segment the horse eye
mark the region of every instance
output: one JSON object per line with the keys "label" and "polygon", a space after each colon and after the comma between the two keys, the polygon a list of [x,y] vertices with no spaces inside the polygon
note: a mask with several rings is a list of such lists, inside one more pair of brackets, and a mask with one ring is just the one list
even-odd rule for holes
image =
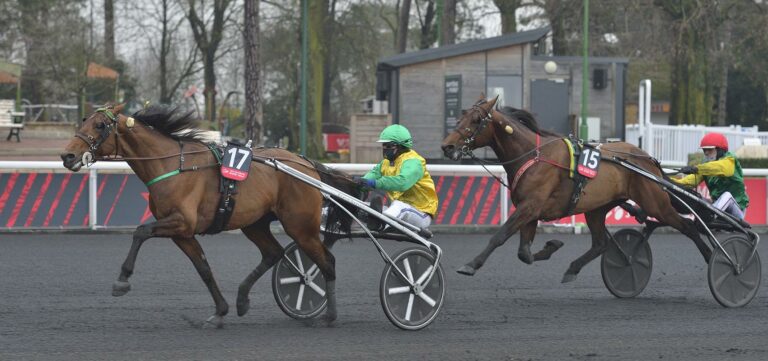
{"label": "horse eye", "polygon": [[105,125],[104,123],[98,123],[95,125],[96,129],[100,129],[98,130],[104,129]]}
{"label": "horse eye", "polygon": [[84,119],[83,117],[81,121],[84,123],[84,122],[88,119],[84,117]]}

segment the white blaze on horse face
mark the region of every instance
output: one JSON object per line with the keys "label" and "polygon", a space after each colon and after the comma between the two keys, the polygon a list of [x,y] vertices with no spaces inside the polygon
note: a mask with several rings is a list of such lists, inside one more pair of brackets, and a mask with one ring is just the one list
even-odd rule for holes
{"label": "white blaze on horse face", "polygon": [[135,125],[135,119],[132,117],[128,117],[126,120],[126,127],[129,128],[129,129],[134,127]]}

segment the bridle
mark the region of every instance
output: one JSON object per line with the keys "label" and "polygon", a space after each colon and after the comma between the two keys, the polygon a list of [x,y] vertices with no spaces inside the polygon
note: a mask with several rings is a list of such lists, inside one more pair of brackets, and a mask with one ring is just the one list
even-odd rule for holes
{"label": "bridle", "polygon": [[[479,121],[479,124],[472,129],[468,127],[463,129],[457,128],[456,131],[462,138],[459,140],[465,143],[461,146],[460,150],[463,155],[468,155],[472,154],[472,148],[470,147],[475,141],[477,136],[481,131],[485,129],[492,119],[492,112],[488,112],[479,106],[480,103],[472,106],[473,110],[480,112],[482,117]],[[465,132],[470,134],[466,136]],[[484,112],[486,114],[482,116]]]}
{"label": "bridle", "polygon": [[[102,128],[97,127],[99,130],[99,138],[97,139],[90,135],[82,132],[78,130],[74,136],[85,142],[88,146],[89,152],[83,153],[83,165],[88,164],[94,161],[93,154],[111,135],[114,129],[115,133],[115,138],[119,136],[117,129],[118,124],[117,117],[111,110],[111,108],[104,107],[96,109],[95,113],[103,113],[110,122],[102,122]],[[115,158],[118,154],[118,142],[116,138]]]}

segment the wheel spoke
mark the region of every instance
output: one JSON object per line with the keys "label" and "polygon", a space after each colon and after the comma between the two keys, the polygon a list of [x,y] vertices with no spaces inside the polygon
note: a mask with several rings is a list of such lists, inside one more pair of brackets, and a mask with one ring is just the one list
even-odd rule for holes
{"label": "wheel spoke", "polygon": [[317,265],[315,264],[314,264],[307,270],[306,274],[307,274],[309,279],[312,280],[316,277],[319,272],[319,269]]}
{"label": "wheel spoke", "polygon": [[413,283],[413,278],[414,280],[410,266],[410,264],[407,258],[404,258],[403,260],[403,264],[405,269],[407,278],[410,283]]}
{"label": "wheel spoke", "polygon": [[742,277],[737,277],[738,282],[746,288],[750,290],[755,289],[757,282],[752,281],[748,281],[741,278]]}
{"label": "wheel spoke", "polygon": [[307,285],[318,294],[322,297],[325,297],[325,291],[315,283],[310,281]]}
{"label": "wheel spoke", "polygon": [[303,300],[303,296],[305,287],[304,283],[299,286],[298,298],[297,296],[296,306],[295,309],[300,311],[301,309],[301,305]]}
{"label": "wheel spoke", "polygon": [[407,293],[410,292],[411,288],[410,286],[404,286],[400,287],[396,287],[390,288],[388,290],[388,294],[390,295]]}
{"label": "wheel spoke", "polygon": [[412,309],[414,298],[414,294],[411,293],[409,296],[408,302],[406,310],[406,313],[404,318],[406,321],[410,321]]}
{"label": "wheel spoke", "polygon": [[606,260],[607,265],[612,267],[615,268],[623,268],[627,266],[626,258],[625,260],[624,258],[624,264],[618,262],[614,259],[609,257]]}
{"label": "wheel spoke", "polygon": [[281,278],[279,281],[281,285],[298,283],[302,280],[301,279],[300,277],[288,277],[284,278]]}
{"label": "wheel spoke", "polygon": [[722,285],[729,276],[732,273],[728,272],[724,272],[722,275],[717,278],[714,282],[715,288],[719,290],[719,288],[720,290]]}
{"label": "wheel spoke", "polygon": [[418,296],[432,307],[435,307],[436,303],[436,301],[430,297],[424,292],[420,292]]}
{"label": "wheel spoke", "polygon": [[415,284],[420,285],[421,285],[424,280],[428,277],[433,268],[433,266],[431,265],[424,271],[426,272],[423,272],[415,283]]}
{"label": "wheel spoke", "polygon": [[638,258],[640,257],[634,259],[637,261],[635,262],[641,265],[645,268],[647,269],[650,268],[650,263],[649,259],[645,258]]}
{"label": "wheel spoke", "polygon": [[304,274],[304,269],[301,256],[298,247],[294,250],[294,251],[297,267],[302,275]]}

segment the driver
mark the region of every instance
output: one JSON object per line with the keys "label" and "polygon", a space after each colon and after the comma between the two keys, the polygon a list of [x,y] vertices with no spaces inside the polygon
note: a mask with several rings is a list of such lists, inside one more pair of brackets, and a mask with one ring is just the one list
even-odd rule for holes
{"label": "driver", "polygon": [[[400,219],[419,228],[424,229],[430,225],[437,211],[438,201],[434,183],[426,167],[426,160],[412,149],[413,143],[410,133],[406,127],[398,124],[387,126],[381,133],[378,142],[382,144],[383,160],[362,177],[356,177],[357,184],[365,188],[385,190],[392,201],[389,207],[386,207],[383,213],[391,217]],[[376,199],[373,204],[377,204]]]}
{"label": "driver", "polygon": [[708,133],[701,140],[700,146],[704,152],[705,162],[696,166],[686,166],[680,169],[680,173],[689,174],[681,178],[671,178],[678,184],[690,187],[697,187],[703,180],[708,188],[712,199],[715,199],[714,206],[740,219],[744,219],[746,209],[749,203],[749,199],[746,193],[745,188],[742,169],[739,161],[734,154],[728,151],[728,142],[725,136],[719,133]]}

